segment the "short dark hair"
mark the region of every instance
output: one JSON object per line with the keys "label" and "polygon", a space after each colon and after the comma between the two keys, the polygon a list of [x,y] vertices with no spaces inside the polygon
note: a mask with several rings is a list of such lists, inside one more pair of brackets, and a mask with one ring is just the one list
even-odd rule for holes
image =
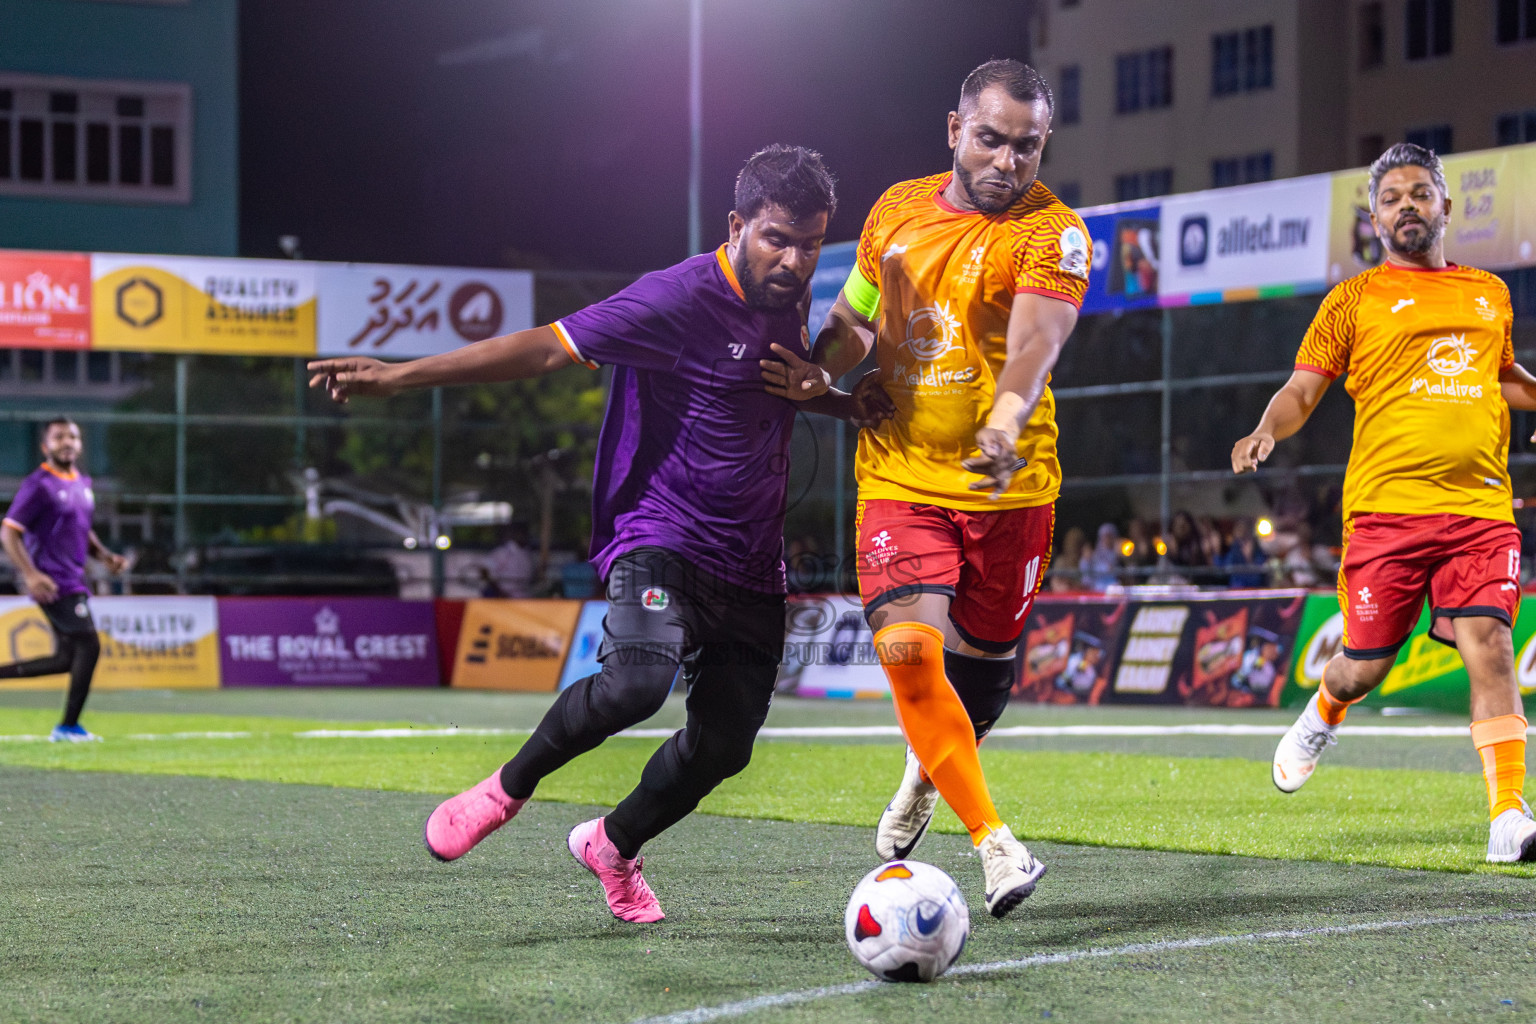
{"label": "short dark hair", "polygon": [[45,422],[42,426],[42,436],[46,437],[49,431],[55,426],[75,426],[78,430],[78,424],[72,419],[66,416],[59,415]]}
{"label": "short dark hair", "polygon": [[1429,171],[1435,185],[1445,197],[1449,194],[1442,161],[1433,150],[1411,143],[1403,142],[1391,146],[1374,161],[1369,168],[1368,191],[1370,208],[1374,211],[1380,180],[1391,170],[1407,166],[1419,166]]}
{"label": "short dark hair", "polygon": [[1026,103],[1044,98],[1049,116],[1054,116],[1054,103],[1050,88],[1044,77],[1032,67],[1014,59],[992,59],[980,65],[967,75],[962,85],[958,108],[963,112],[968,105],[974,106],[981,93],[990,86],[1001,85],[1014,100]]}
{"label": "short dark hair", "polygon": [[825,166],[820,152],[803,147],[774,144],[757,151],[749,158],[736,179],[734,197],[735,212],[748,221],[768,205],[780,206],[796,219],[825,211],[830,218],[836,208],[835,179]]}

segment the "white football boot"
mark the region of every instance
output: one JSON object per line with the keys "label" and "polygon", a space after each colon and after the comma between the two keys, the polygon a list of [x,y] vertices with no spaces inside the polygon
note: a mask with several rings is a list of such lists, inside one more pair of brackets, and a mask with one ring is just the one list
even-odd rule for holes
{"label": "white football boot", "polygon": [[1016,839],[1007,826],[1002,826],[984,838],[977,849],[985,875],[986,885],[985,902],[988,910],[994,917],[1001,918],[1034,892],[1037,882],[1046,872],[1046,866],[1031,854],[1025,845]]}
{"label": "white football boot", "polygon": [[940,795],[933,783],[923,780],[921,765],[909,746],[906,751],[905,771],[900,786],[879,819],[876,836],[876,853],[882,862],[908,859],[925,836]]}
{"label": "white football boot", "polygon": [[1490,831],[1486,859],[1490,863],[1536,862],[1536,820],[1533,820],[1529,805],[1522,799],[1520,809],[1510,809],[1503,812],[1490,823]]}
{"label": "white football boot", "polygon": [[1297,720],[1283,736],[1275,751],[1272,766],[1272,778],[1275,786],[1283,792],[1292,793],[1299,789],[1309,778],[1315,769],[1324,749],[1337,742],[1337,727],[1326,725],[1317,709],[1318,695],[1314,694]]}

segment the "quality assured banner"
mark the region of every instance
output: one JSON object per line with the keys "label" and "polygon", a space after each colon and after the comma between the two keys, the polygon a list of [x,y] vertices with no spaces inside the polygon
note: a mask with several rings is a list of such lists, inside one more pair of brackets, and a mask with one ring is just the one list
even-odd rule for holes
{"label": "quality assured banner", "polygon": [[316,265],[295,261],[171,257],[96,253],[92,258],[92,344],[93,348],[237,355],[312,356],[316,351]]}
{"label": "quality assured banner", "polygon": [[1158,306],[1159,269],[1161,265],[1160,202],[1143,202],[1091,208],[1080,211],[1092,242],[1092,259],[1088,285],[1081,311],[1085,315]]}
{"label": "quality assured banner", "polygon": [[454,664],[452,686],[463,688],[550,692],[557,690],[583,603],[575,600],[533,600],[483,599],[467,601]]}
{"label": "quality assured banner", "polygon": [[1196,304],[1272,297],[1322,289],[1327,281],[1329,250],[1328,226],[1333,184],[1332,175],[1317,175],[1163,198],[1160,219],[1165,256],[1160,263],[1159,291],[1163,305]]}
{"label": "quality assured banner", "polygon": [[465,269],[419,266],[362,264],[316,264],[321,301],[319,308],[318,349],[321,356],[368,356],[380,358],[412,358],[448,352],[491,337],[533,327],[533,275],[526,271]]}
{"label": "quality assured banner", "polygon": [[[87,599],[103,646],[92,688],[103,689],[162,688],[214,688],[220,684],[217,604],[212,597],[154,596],[118,596]],[[0,658],[12,663],[50,656],[55,648],[54,634],[45,617],[29,599],[18,597],[0,598]],[[67,685],[67,676],[61,675],[0,682],[0,688],[18,689]]]}
{"label": "quality assured banner", "polygon": [[14,251],[0,250],[0,347],[51,348],[79,349],[89,346],[91,334],[91,258],[85,254]]}
{"label": "quality assured banner", "polygon": [[428,687],[439,685],[435,618],[432,602],[411,602],[385,598],[224,598],[218,600],[221,638],[220,650],[224,686],[361,686]]}

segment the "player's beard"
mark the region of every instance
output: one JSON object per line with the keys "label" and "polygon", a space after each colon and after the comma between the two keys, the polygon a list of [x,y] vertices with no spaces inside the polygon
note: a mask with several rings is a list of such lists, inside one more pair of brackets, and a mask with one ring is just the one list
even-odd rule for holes
{"label": "player's beard", "polygon": [[[805,283],[791,273],[783,272],[772,274],[760,279],[752,274],[749,267],[743,262],[735,268],[747,305],[751,308],[770,311],[791,308],[799,302],[804,290]],[[767,288],[769,282],[783,283],[791,286],[791,290],[783,297],[777,296]]]}
{"label": "player's beard", "polygon": [[1444,233],[1445,219],[1442,214],[1428,219],[1418,218],[1418,223],[1421,227],[1419,234],[1411,241],[1405,241],[1402,234],[1403,224],[1401,217],[1395,225],[1390,237],[1391,248],[1404,256],[1421,257],[1431,251],[1439,242]]}
{"label": "player's beard", "polygon": [[[978,211],[988,214],[1000,213],[1011,207],[1028,189],[1033,181],[1023,183],[1002,197],[995,197],[980,191],[977,187],[975,176],[956,162],[954,173],[971,203]],[[990,178],[988,180],[1002,182],[998,179]]]}

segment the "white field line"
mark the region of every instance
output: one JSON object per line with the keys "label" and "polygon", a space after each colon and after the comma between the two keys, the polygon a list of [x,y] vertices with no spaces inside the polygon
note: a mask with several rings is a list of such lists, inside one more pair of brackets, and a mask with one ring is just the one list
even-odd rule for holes
{"label": "white field line", "polygon": [[[990,736],[1008,738],[1222,736],[1279,736],[1285,733],[1287,726],[1226,723],[1174,725],[1111,725],[1016,726],[994,729]],[[240,739],[258,736],[292,736],[305,739],[386,739],[471,736],[530,736],[532,729],[518,728],[399,727],[374,729],[320,729],[286,733],[259,733],[246,731],[149,733],[131,734],[115,738],[127,740],[159,741],[193,739]],[[900,738],[902,734],[897,726],[764,727],[758,736],[771,739]],[[1347,724],[1340,727],[1341,736],[1405,738],[1468,738],[1468,726],[1384,726]],[[621,738],[658,739],[669,737],[677,730],[669,728],[628,729],[617,734]],[[46,742],[47,735],[16,734],[0,736],[0,742]],[[1535,726],[1528,728],[1528,734],[1536,734]]]}
{"label": "white field line", "polygon": [[[1070,963],[1081,960],[1132,956],[1274,941],[1337,936],[1441,926],[1518,921],[1536,918],[1536,912],[1513,912],[1509,913],[1418,918],[1329,926],[1138,943],[1106,948],[1093,948],[1057,953],[1044,953],[1013,960],[958,966],[945,976],[977,975]],[[756,997],[740,1001],[645,1018],[632,1024],[695,1024],[742,1016],[761,1011],[875,990],[890,983],[871,980]]]}

